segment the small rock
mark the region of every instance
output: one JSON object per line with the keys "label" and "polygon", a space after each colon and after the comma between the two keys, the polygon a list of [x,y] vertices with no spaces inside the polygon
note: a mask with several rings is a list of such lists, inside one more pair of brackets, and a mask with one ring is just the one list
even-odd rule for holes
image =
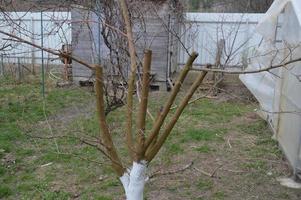
{"label": "small rock", "polygon": [[103,180],[107,179],[107,176],[100,176],[99,179],[99,181],[103,181]]}
{"label": "small rock", "polygon": [[79,198],[81,194],[79,193],[77,193],[73,195],[73,198]]}

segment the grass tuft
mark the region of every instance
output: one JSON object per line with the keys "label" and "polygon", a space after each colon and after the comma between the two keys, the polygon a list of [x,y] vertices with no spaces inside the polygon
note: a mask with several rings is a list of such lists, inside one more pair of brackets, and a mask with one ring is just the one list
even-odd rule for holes
{"label": "grass tuft", "polygon": [[0,185],[0,198],[4,198],[9,196],[12,195],[12,190],[8,187],[4,185]]}
{"label": "grass tuft", "polygon": [[204,191],[209,190],[213,188],[213,182],[210,180],[202,179],[198,181],[197,185],[196,185],[198,189]]}
{"label": "grass tuft", "polygon": [[202,145],[204,146],[201,146],[193,149],[196,151],[200,153],[207,153],[214,152],[217,150],[213,149],[207,145]]}
{"label": "grass tuft", "polygon": [[222,135],[226,133],[227,130],[225,129],[206,129],[202,128],[198,129],[192,128],[194,129],[188,129],[185,134],[184,137],[183,141],[185,142],[188,141],[223,141],[223,139]]}

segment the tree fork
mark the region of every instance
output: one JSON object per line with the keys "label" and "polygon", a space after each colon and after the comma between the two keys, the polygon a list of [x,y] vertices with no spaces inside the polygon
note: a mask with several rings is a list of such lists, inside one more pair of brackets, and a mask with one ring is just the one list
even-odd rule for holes
{"label": "tree fork", "polygon": [[141,101],[139,107],[139,111],[137,121],[137,130],[138,128],[137,138],[136,161],[139,162],[142,158],[143,160],[143,153],[145,142],[145,129],[146,119],[148,100],[149,94],[150,74],[151,67],[152,51],[147,49],[144,53],[143,73],[142,82],[141,97]]}
{"label": "tree fork", "polygon": [[159,151],[166,140],[170,134],[173,128],[177,122],[180,116],[189,102],[193,95],[202,83],[204,79],[208,72],[204,72],[206,71],[202,72],[201,73],[194,82],[192,86],[190,88],[188,92],[180,104],[171,120],[167,125],[161,136],[158,140],[157,142],[147,154],[146,156],[146,160],[149,162],[153,161],[152,160],[156,155]]}
{"label": "tree fork", "polygon": [[180,74],[179,77],[176,82],[175,86],[174,86],[170,95],[163,109],[158,115],[156,119],[155,123],[151,131],[150,135],[147,139],[145,145],[143,154],[144,153],[146,152],[153,141],[158,135],[161,127],[163,124],[165,119],[169,112],[171,107],[173,104],[176,97],[179,92],[182,85],[188,73],[192,67],[193,63],[197,57],[199,55],[195,52],[193,52],[190,56],[186,64]]}

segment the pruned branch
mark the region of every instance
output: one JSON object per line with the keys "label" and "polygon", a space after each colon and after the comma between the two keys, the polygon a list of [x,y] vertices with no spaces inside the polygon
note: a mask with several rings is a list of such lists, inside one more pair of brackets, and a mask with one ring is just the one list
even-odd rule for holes
{"label": "pruned branch", "polygon": [[201,73],[200,74],[194,82],[192,86],[190,88],[188,92],[180,104],[171,120],[167,125],[165,129],[160,137],[154,146],[147,152],[146,156],[146,160],[149,162],[154,158],[159,151],[170,134],[173,128],[177,122],[180,116],[189,102],[193,95],[196,91],[203,81],[208,72],[205,71]]}
{"label": "pruned branch", "polygon": [[104,96],[103,87],[103,72],[101,67],[99,66],[95,66],[96,72],[96,81],[95,88],[96,92],[97,110],[99,119],[99,123],[101,131],[101,137],[104,145],[107,151],[107,152],[112,160],[112,166],[118,176],[122,176],[124,174],[125,170],[119,157],[113,142],[108,126],[106,122],[105,113],[104,99],[103,94]]}
{"label": "pruned branch", "polygon": [[164,121],[168,114],[170,110],[170,109],[174,102],[178,93],[179,93],[181,87],[187,75],[190,70],[195,59],[197,58],[198,54],[195,52],[193,52],[189,58],[184,68],[180,74],[178,79],[163,109],[158,115],[156,119],[155,123],[151,131],[149,136],[146,141],[144,150],[144,154],[146,152],[151,144],[159,134],[160,129],[162,126],[164,122]]}
{"label": "pruned branch", "polygon": [[137,147],[136,151],[137,151],[136,161],[138,161],[143,158],[143,153],[145,142],[145,129],[146,119],[147,109],[149,94],[150,74],[151,67],[152,51],[150,50],[146,50],[144,56],[143,71],[142,86],[141,99],[138,116],[137,123],[138,134],[137,135]]}
{"label": "pruned branch", "polygon": [[119,0],[121,9],[123,14],[123,16],[125,23],[127,34],[129,49],[131,64],[131,71],[130,76],[128,82],[127,106],[127,115],[126,113],[127,118],[126,139],[129,152],[130,155],[133,161],[134,157],[133,142],[132,127],[133,119],[132,121],[133,103],[133,97],[135,82],[137,66],[136,53],[134,42],[133,34],[129,15],[129,11],[125,0]]}

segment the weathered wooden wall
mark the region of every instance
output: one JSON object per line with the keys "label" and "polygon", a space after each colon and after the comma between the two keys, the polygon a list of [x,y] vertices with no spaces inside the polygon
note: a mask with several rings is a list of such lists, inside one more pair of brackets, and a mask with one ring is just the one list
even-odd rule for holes
{"label": "weathered wooden wall", "polygon": [[[97,34],[93,20],[97,20],[97,17],[92,13],[88,12],[84,12],[81,8],[71,10],[72,24],[72,50],[73,56],[83,60],[88,63],[93,64],[97,64],[97,56],[96,51],[97,47],[95,46],[98,42]],[[93,72],[80,64],[73,61],[72,67],[73,79],[76,83],[82,80],[87,80],[93,77]]]}
{"label": "weathered wooden wall", "polygon": [[178,27],[176,15],[170,9],[168,3],[157,5],[152,4],[154,3],[144,3],[140,8],[141,13],[144,15],[144,19],[139,18],[134,21],[134,30],[136,38],[137,38],[136,45],[138,49],[139,55],[141,55],[143,50],[147,48],[151,49],[153,52],[152,67],[152,71],[155,75],[156,81],[161,82],[166,82],[170,74],[173,70],[177,70],[172,66],[176,66],[177,50],[177,43],[172,32],[177,33],[178,31]]}
{"label": "weathered wooden wall", "polygon": [[[135,41],[139,58],[142,60],[144,49],[151,49],[153,52],[152,67],[152,74],[155,74],[155,81],[160,82],[167,82],[167,76],[177,69],[173,66],[177,66],[177,43],[170,30],[171,28],[174,33],[178,32],[177,18],[170,9],[167,3],[160,4],[159,6],[152,3],[143,2],[143,3],[139,8],[139,13],[133,17],[133,31],[136,39]],[[90,63],[98,63],[97,56],[99,43],[101,46],[101,59],[106,59],[106,55],[108,51],[99,35],[99,31],[98,24],[92,22],[98,20],[96,14],[87,13],[87,11],[79,10],[72,10],[72,35],[73,55],[78,57]],[[76,63],[73,63],[73,73],[75,81],[86,79],[91,77],[92,75],[90,71]],[[83,19],[91,22],[87,23],[77,22],[79,21],[83,21]]]}

